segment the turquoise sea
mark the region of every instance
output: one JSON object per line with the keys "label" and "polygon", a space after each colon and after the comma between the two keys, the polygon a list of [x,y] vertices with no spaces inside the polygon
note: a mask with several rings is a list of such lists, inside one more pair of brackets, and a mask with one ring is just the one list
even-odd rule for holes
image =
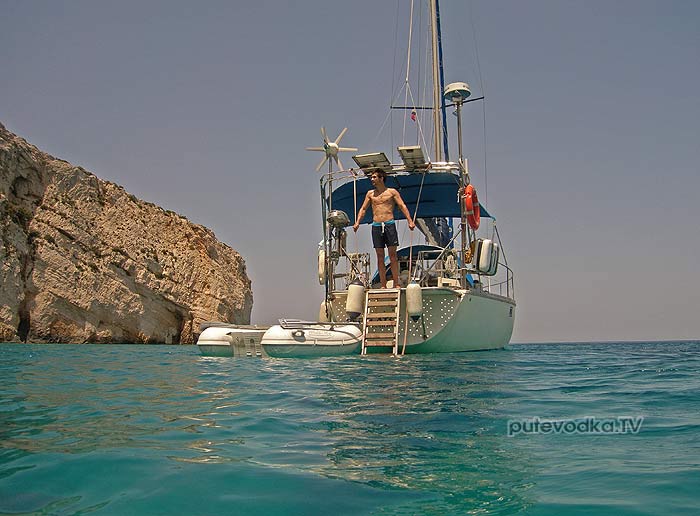
{"label": "turquoise sea", "polygon": [[205,358],[193,346],[0,345],[0,514],[231,515],[375,514],[379,515],[510,514],[557,515],[567,514],[656,515],[700,514],[700,342],[645,342],[512,345],[505,350],[445,355],[367,358],[353,357],[312,360]]}

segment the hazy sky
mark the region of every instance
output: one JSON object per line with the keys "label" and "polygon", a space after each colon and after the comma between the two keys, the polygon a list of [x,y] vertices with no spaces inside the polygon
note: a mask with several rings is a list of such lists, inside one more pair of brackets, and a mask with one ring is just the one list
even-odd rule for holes
{"label": "hazy sky", "polygon": [[[342,143],[359,147],[361,152],[390,151],[398,142],[378,134],[400,77],[405,43],[404,26],[396,31],[397,10],[403,19],[409,1],[355,0],[186,2],[182,1],[70,1],[0,0],[0,120],[6,127],[51,154],[81,166],[145,199],[208,227],[245,257],[254,292],[253,323],[274,323],[278,317],[316,318],[323,293],[316,279],[316,246],[321,237],[317,164],[321,156],[303,149],[321,144],[319,130],[323,123],[332,138],[349,126]],[[469,81],[475,96],[485,94],[487,103],[467,107],[466,144],[473,178],[482,200],[496,217],[509,263],[515,269],[518,310],[513,342],[700,338],[700,205],[700,1],[545,1],[441,0],[447,81]]]}

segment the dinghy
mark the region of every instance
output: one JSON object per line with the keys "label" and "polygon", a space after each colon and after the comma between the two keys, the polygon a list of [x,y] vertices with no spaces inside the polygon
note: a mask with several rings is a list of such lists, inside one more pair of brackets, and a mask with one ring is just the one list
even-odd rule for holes
{"label": "dinghy", "polygon": [[350,355],[358,355],[361,349],[362,337],[362,330],[359,324],[346,323],[328,323],[283,319],[280,323],[269,328],[262,337],[261,344],[267,355],[273,357],[293,357],[302,358]]}

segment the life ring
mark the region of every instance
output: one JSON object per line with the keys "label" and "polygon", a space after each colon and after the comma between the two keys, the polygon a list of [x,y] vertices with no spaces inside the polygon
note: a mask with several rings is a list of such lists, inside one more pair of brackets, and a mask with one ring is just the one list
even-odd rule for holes
{"label": "life ring", "polygon": [[480,207],[476,191],[476,189],[470,184],[465,187],[464,195],[465,194],[464,200],[468,225],[474,230],[478,230],[480,223]]}

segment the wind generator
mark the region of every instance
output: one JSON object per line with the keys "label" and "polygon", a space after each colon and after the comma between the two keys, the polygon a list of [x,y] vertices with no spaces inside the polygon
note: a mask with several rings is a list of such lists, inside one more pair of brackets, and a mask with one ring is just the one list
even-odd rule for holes
{"label": "wind generator", "polygon": [[[344,228],[351,223],[346,212],[336,210],[327,213],[323,202],[322,204],[322,213],[324,220],[324,239],[319,244],[318,264],[319,268],[319,282],[325,286],[325,296],[322,305],[327,319],[329,315],[330,290],[333,280],[334,269],[340,256],[347,253],[345,251],[347,234]],[[356,152],[359,148],[349,147],[340,147],[339,143],[347,131],[348,127],[344,127],[334,142],[329,140],[324,126],[321,126],[321,134],[323,141],[323,147],[307,147],[306,150],[324,152],[325,156],[316,168],[316,172],[320,171],[324,164],[328,161],[328,178],[332,186],[333,168],[333,160],[338,166],[339,170],[343,170],[343,166],[338,156],[338,152]],[[332,197],[328,198],[328,206],[332,206]],[[336,250],[332,244],[334,237],[336,241]]]}
{"label": "wind generator", "polygon": [[328,160],[329,166],[329,173],[332,172],[332,161],[335,161],[341,171],[343,168],[337,153],[345,151],[354,152],[359,149],[352,147],[339,147],[340,141],[349,128],[345,127],[334,141],[330,141],[327,135],[325,127],[321,126],[321,135],[323,139],[323,147],[307,147],[306,150],[311,151],[320,151],[325,153],[325,156],[316,168],[317,173]]}

